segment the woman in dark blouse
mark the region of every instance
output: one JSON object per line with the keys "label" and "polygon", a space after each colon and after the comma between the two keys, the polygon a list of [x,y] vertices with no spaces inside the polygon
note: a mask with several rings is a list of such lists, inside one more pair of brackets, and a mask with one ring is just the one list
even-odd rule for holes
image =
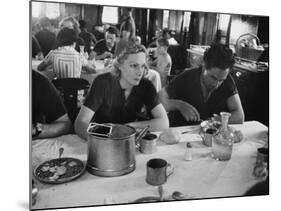
{"label": "woman in dark blouse", "polygon": [[[129,42],[122,53],[117,58],[111,72],[99,75],[94,81],[83,106],[82,106],[75,122],[75,130],[78,135],[85,139],[87,138],[87,128],[90,122],[105,123],[113,123],[126,124],[137,128],[141,128],[149,125],[151,130],[162,130],[169,127],[169,122],[164,107],[158,100],[157,93],[152,83],[143,77],[147,70],[147,54],[144,46]],[[143,111],[145,110],[149,117],[144,119]]]}

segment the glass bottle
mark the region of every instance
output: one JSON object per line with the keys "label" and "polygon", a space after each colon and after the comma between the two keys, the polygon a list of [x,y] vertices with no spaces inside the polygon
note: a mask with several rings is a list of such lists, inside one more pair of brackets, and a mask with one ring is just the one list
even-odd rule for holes
{"label": "glass bottle", "polygon": [[220,113],[221,119],[221,125],[218,131],[214,136],[212,147],[212,155],[214,159],[222,161],[226,161],[230,159],[232,154],[232,148],[234,141],[234,133],[229,129],[228,124],[229,116],[230,118],[231,114],[226,112],[222,112]]}

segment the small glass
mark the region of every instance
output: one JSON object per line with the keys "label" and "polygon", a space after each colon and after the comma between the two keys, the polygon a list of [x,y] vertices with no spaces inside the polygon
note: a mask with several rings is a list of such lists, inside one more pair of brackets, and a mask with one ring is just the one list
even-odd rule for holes
{"label": "small glass", "polygon": [[234,143],[234,134],[230,129],[229,131],[228,122],[229,118],[231,115],[231,114],[226,112],[222,112],[220,113],[221,117],[221,125],[218,132],[214,135],[212,146],[212,157],[217,160],[222,161],[226,161],[231,159],[233,143]]}

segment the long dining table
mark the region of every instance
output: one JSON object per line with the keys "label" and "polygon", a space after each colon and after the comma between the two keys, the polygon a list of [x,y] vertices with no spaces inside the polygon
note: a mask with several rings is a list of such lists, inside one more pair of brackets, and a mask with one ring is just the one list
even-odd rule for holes
{"label": "long dining table", "polygon": [[[257,149],[268,144],[268,127],[256,121],[249,121],[239,125],[231,125],[236,130],[240,130],[244,137],[242,141],[233,145],[232,158],[228,161],[217,161],[210,156],[212,148],[205,146],[198,132],[200,125],[179,127],[171,128],[181,134],[180,142],[169,146],[159,139],[157,141],[157,151],[152,154],[144,154],[136,151],[136,169],[132,172],[126,175],[115,177],[103,177],[92,175],[86,171],[82,176],[68,183],[54,185],[41,183],[34,178],[38,193],[35,203],[31,209],[40,209],[96,205],[133,203],[137,199],[149,196],[159,197],[158,188],[147,184],[145,180],[146,174],[146,165],[147,161],[153,158],[161,158],[172,164],[174,171],[172,175],[168,177],[167,182],[163,185],[164,191],[164,201],[174,200],[171,196],[174,191],[179,191],[183,193],[186,200],[219,197],[223,197],[242,196],[251,187],[257,183],[262,181],[266,178],[258,178],[253,175],[253,169],[255,165],[257,153]],[[59,157],[58,156],[59,147],[64,147],[64,152],[63,156],[77,158],[81,160],[86,164],[87,160],[87,142],[74,134],[68,134],[57,138],[36,140],[32,141],[31,146],[32,171],[42,162]],[[186,142],[190,142],[192,153],[192,160],[187,162],[184,158],[184,154],[186,149]],[[161,131],[154,133],[159,137]]]}
{"label": "long dining table", "polygon": [[[79,77],[86,80],[91,84],[98,75],[104,73],[109,72],[111,69],[109,67],[105,67],[105,61],[103,60],[95,60],[94,63],[96,72],[94,73],[87,72],[84,70],[81,71],[81,76]],[[145,77],[151,81],[155,87],[156,91],[158,92],[160,91],[162,87],[160,75],[157,71],[153,69],[149,69],[148,72]],[[44,75],[51,80],[55,78],[55,74],[51,66],[46,69],[46,70],[40,72]],[[31,67],[33,70],[37,70],[38,65],[43,61],[32,59],[31,63]]]}

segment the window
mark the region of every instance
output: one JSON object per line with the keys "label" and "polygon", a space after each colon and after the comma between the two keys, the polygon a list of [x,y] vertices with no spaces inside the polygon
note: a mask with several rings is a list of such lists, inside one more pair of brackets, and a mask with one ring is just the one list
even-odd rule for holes
{"label": "window", "polygon": [[168,28],[169,24],[168,26],[169,20],[169,10],[164,10],[163,17],[163,28]]}
{"label": "window", "polygon": [[38,18],[40,15],[41,11],[41,7],[42,3],[40,2],[32,2],[32,17]]}
{"label": "window", "polygon": [[58,3],[46,3],[46,16],[51,19],[54,19],[60,16],[60,8]]}
{"label": "window", "polygon": [[191,12],[184,12],[183,23],[183,28],[188,29],[190,24],[190,20]]}
{"label": "window", "polygon": [[105,7],[107,6],[103,7],[102,20],[103,23],[117,24],[118,22],[118,7]]}
{"label": "window", "polygon": [[218,29],[223,31],[227,31],[228,26],[230,18],[230,15],[228,14],[219,14],[219,24]]}
{"label": "window", "polygon": [[32,17],[38,18],[46,16],[47,17],[51,19],[54,19],[60,16],[60,4],[58,3],[50,3],[36,2],[32,2]]}

